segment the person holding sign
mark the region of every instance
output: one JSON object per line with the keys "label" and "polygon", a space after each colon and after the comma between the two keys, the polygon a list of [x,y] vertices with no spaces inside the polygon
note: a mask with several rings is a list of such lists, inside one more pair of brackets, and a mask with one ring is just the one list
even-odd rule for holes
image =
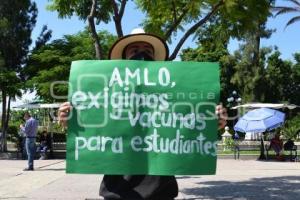
{"label": "person holding sign", "polygon": [[[173,200],[178,194],[178,187],[175,176],[142,175],[141,175],[104,175],[100,188],[100,194],[106,200],[114,199],[131,200],[149,199],[156,200]],[[151,34],[147,34],[141,29],[135,29],[131,34],[123,37],[116,41],[110,50],[109,57],[110,60],[118,59],[131,60],[154,61],[164,61],[168,59],[169,51],[166,43],[160,37]],[[72,108],[71,103],[67,102],[61,105],[59,109],[59,121],[66,127],[69,112]],[[217,115],[226,116],[226,110],[221,106],[217,106],[216,111]],[[222,118],[219,122],[219,127],[224,127],[226,124],[226,119]]]}

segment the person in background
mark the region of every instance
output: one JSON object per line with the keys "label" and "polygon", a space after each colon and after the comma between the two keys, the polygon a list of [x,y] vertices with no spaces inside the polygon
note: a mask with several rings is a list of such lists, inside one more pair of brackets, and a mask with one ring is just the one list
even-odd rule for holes
{"label": "person in background", "polygon": [[283,149],[283,142],[280,138],[280,135],[278,134],[276,134],[274,138],[271,139],[269,149],[271,149],[271,148],[275,151],[276,155],[276,159],[278,160],[282,160],[283,159],[281,154]]}
{"label": "person in background", "polygon": [[[284,147],[284,150],[289,151],[290,151],[290,161],[295,161],[297,158],[297,144],[296,146],[294,142],[290,137],[286,143],[285,143],[283,147]],[[294,155],[293,153],[294,151]]]}
{"label": "person in background", "polygon": [[34,161],[35,151],[36,139],[38,128],[38,121],[31,116],[29,112],[27,112],[24,114],[24,118],[26,122],[25,125],[22,125],[21,123],[20,127],[21,131],[25,134],[26,139],[25,140],[25,146],[27,154],[28,160],[28,167],[23,170],[26,171],[33,171],[34,169]]}
{"label": "person in background", "polygon": [[20,129],[18,133],[18,149],[21,154],[21,158],[24,160],[28,159],[27,158],[26,148],[25,146],[26,136],[24,132]]}
{"label": "person in background", "polygon": [[240,157],[240,150],[239,141],[240,137],[238,133],[236,131],[234,135],[233,134],[234,148],[234,159],[239,159]]}
{"label": "person in background", "polygon": [[41,156],[40,159],[41,160],[43,160],[47,158],[47,152],[51,147],[51,139],[50,134],[49,136],[46,130],[44,130],[41,135],[39,139],[40,145],[38,148],[37,152],[39,152]]}
{"label": "person in background", "polygon": [[[142,175],[104,175],[100,188],[100,196],[103,196],[105,200],[142,200],[146,199],[153,200],[173,200],[178,194],[178,185],[175,176]],[[139,60],[150,61],[163,61],[168,59],[169,50],[163,39],[155,35],[145,33],[142,29],[134,29],[131,34],[121,38],[115,42],[110,50],[109,59]],[[64,125],[66,125],[69,112],[72,108],[69,102],[64,102],[59,109],[59,121]],[[227,116],[226,110],[221,106],[217,106],[216,113],[221,116]],[[225,127],[226,123],[226,119],[222,118],[219,122],[219,127]]]}

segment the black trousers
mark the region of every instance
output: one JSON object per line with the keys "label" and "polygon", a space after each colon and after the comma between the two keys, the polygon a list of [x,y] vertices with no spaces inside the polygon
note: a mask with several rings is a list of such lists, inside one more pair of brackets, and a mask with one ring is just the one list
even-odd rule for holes
{"label": "black trousers", "polygon": [[178,187],[177,182],[175,176],[165,176],[143,175],[124,176],[122,175],[104,175],[100,188],[100,196],[103,196],[105,200],[173,200],[178,194]]}

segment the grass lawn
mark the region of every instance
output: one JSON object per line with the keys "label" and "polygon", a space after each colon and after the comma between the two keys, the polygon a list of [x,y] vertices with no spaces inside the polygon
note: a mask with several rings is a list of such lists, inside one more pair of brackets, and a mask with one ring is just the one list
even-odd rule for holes
{"label": "grass lawn", "polygon": [[[240,151],[240,155],[260,155],[260,151],[252,150],[253,151],[248,150],[250,151]],[[234,154],[234,151],[230,151],[226,150],[228,151],[218,151],[218,155],[222,155],[226,154],[224,155],[230,154]]]}

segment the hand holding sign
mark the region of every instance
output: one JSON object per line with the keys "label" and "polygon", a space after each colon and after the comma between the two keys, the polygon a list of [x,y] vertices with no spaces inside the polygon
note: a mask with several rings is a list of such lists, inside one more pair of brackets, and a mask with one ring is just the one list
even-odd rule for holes
{"label": "hand holding sign", "polygon": [[67,121],[69,117],[69,114],[72,108],[71,104],[68,102],[64,102],[64,103],[60,105],[58,112],[58,117],[59,125],[60,123],[63,127],[67,127]]}

